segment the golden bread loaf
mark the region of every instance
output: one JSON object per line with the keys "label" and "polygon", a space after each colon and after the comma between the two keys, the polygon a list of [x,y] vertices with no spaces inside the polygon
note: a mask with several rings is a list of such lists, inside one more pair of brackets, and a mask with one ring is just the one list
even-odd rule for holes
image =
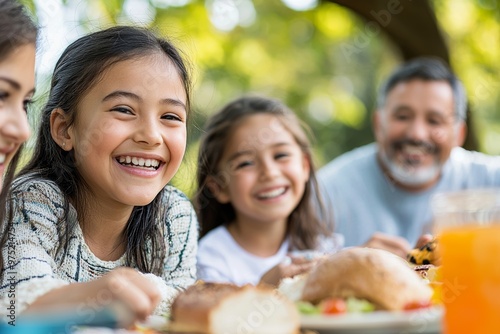
{"label": "golden bread loaf", "polygon": [[258,334],[295,334],[299,332],[299,315],[293,303],[270,288],[247,285],[242,287],[230,284],[216,283],[200,283],[192,286],[179,294],[173,302],[171,310],[171,329],[180,332],[191,332],[211,334],[241,333]]}
{"label": "golden bread loaf", "polygon": [[410,268],[405,260],[389,252],[383,250],[368,248],[355,247],[340,251],[325,258],[312,269],[307,278],[302,294],[301,300],[316,303],[328,297],[343,298],[354,297],[367,300],[375,305],[378,309],[387,310],[402,310],[407,305],[413,302],[426,301],[430,300],[432,293],[431,288]]}

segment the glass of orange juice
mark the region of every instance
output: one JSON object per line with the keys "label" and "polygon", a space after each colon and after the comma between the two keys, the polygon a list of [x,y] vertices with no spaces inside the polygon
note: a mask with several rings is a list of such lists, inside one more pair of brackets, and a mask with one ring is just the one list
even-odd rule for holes
{"label": "glass of orange juice", "polygon": [[442,298],[445,310],[444,319],[444,334],[473,333],[500,333],[500,189],[482,189],[436,194],[432,200],[432,206],[434,218],[434,230],[439,242],[442,264],[441,270],[442,276]]}

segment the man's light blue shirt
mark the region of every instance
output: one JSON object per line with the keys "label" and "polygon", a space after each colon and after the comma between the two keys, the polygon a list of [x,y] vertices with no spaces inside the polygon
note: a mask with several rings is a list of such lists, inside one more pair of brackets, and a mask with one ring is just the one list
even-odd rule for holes
{"label": "man's light blue shirt", "polygon": [[373,143],[343,154],[326,165],[318,171],[318,178],[323,195],[328,206],[332,208],[335,221],[334,231],[345,236],[345,246],[354,246],[363,244],[376,232],[405,237],[413,245],[421,234],[432,232],[432,222],[431,199],[434,194],[445,191],[454,191],[463,189],[500,187],[500,157],[495,157],[457,147],[452,150],[450,157],[443,167],[442,174],[438,182],[429,189],[419,192],[409,192],[398,187],[386,177],[377,161],[377,144]]}

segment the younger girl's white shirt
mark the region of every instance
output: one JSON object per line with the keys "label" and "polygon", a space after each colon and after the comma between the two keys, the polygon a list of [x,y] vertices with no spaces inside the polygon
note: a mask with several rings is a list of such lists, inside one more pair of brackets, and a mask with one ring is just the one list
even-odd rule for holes
{"label": "younger girl's white shirt", "polygon": [[284,240],[277,253],[269,257],[260,257],[252,254],[243,249],[233,238],[225,226],[219,226],[207,234],[199,241],[197,259],[197,273],[198,279],[208,282],[214,282],[233,283],[237,285],[243,285],[248,284],[257,285],[264,274],[278,264],[285,260],[288,252],[289,245],[288,240]]}
{"label": "younger girl's white shirt", "polygon": [[[269,257],[260,257],[250,253],[243,249],[233,238],[225,226],[219,226],[207,234],[199,241],[197,257],[197,275],[198,279],[208,282],[231,283],[238,285],[250,284],[257,285],[264,274],[272,268],[285,260],[290,250],[288,239],[283,242],[277,253]],[[317,251],[323,254],[336,252],[343,247],[343,236],[338,234],[333,234],[330,238],[320,238]]]}

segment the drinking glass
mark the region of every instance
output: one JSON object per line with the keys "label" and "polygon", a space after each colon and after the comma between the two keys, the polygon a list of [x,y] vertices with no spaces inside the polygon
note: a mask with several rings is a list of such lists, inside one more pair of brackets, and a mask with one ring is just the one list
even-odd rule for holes
{"label": "drinking glass", "polygon": [[431,205],[434,217],[434,232],[438,240],[442,263],[442,297],[445,310],[444,319],[444,334],[473,333],[500,333],[500,189],[480,189],[436,194],[432,199]]}

